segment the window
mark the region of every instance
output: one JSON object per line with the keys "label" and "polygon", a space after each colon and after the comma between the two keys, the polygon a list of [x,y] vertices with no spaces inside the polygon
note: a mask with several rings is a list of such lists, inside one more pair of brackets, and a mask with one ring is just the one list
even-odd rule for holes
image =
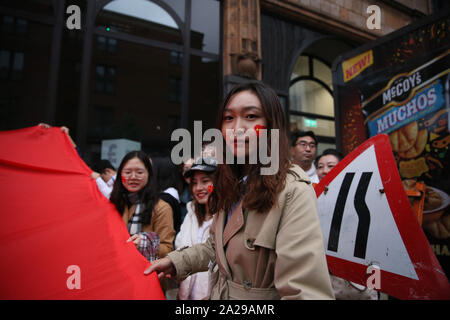
{"label": "window", "polygon": [[0,79],[19,80],[21,80],[23,76],[24,60],[24,52],[13,52],[6,50],[0,50]]}
{"label": "window", "polygon": [[102,65],[97,65],[95,71],[95,88],[96,92],[101,93],[114,94],[115,92],[116,80],[116,76],[117,72],[115,67]]}
{"label": "window", "polygon": [[183,60],[183,53],[174,51],[171,51],[170,54],[170,64],[175,65],[182,66]]}
{"label": "window", "polygon": [[114,118],[114,108],[105,106],[94,106],[93,108],[91,132],[92,135],[98,137],[103,137],[103,138],[112,136],[113,132]]}
{"label": "window", "polygon": [[14,125],[14,123],[19,116],[20,118],[19,103],[19,97],[6,96],[8,97],[0,97],[0,126],[3,130],[18,129]]}
{"label": "window", "polygon": [[0,79],[7,79],[9,75],[10,61],[11,54],[9,51],[5,50],[0,50]]}
{"label": "window", "polygon": [[2,23],[3,30],[9,33],[12,33],[14,30],[14,18],[10,16],[3,16],[3,25]]}
{"label": "window", "polygon": [[[220,48],[220,19],[217,18],[220,16],[220,1],[204,0],[192,0],[192,7],[191,26],[194,31],[191,37],[191,47],[215,54],[219,54]],[[245,4],[248,6],[251,4]]]}
{"label": "window", "polygon": [[290,125],[291,131],[300,130],[307,131],[311,130],[317,135],[320,143],[319,146],[334,147],[335,143],[334,104],[332,90],[332,74],[330,65],[318,58],[310,55],[301,55],[296,64],[291,79],[289,93],[290,121]]}
{"label": "window", "polygon": [[28,24],[27,20],[20,18],[15,18],[11,16],[3,16],[1,20],[2,20],[2,24],[1,26],[3,31],[9,33],[25,34],[27,32],[27,28]]}
{"label": "window", "polygon": [[169,101],[172,102],[181,103],[181,78],[172,76],[170,76],[169,79],[169,87],[168,85],[169,93],[168,91]]}
{"label": "window", "polygon": [[99,51],[106,51],[106,40],[107,38],[103,36],[98,36],[97,39],[97,47]]}
{"label": "window", "polygon": [[27,29],[27,24],[28,26],[27,20],[21,19],[16,19],[16,25],[15,23],[16,28],[16,32],[19,33],[23,34],[26,33]]}
{"label": "window", "polygon": [[14,54],[14,58],[13,63],[11,77],[12,80],[18,80],[22,79],[24,62],[24,53],[22,52],[15,52]]}
{"label": "window", "polygon": [[300,76],[308,76],[310,75],[309,68],[309,59],[307,56],[301,55],[303,56],[300,56],[296,63],[294,70],[291,76],[291,80],[292,80]]}
{"label": "window", "polygon": [[[98,13],[95,19],[90,68],[92,91],[90,96],[83,103],[91,107],[83,108],[89,121],[80,121],[90,135],[84,143],[97,143],[106,136],[99,131],[93,132],[91,127],[99,121],[93,110],[94,106],[109,106],[114,103],[115,122],[113,138],[125,138],[141,141],[143,150],[151,150],[155,153],[169,153],[172,145],[169,141],[172,131],[182,126],[190,130],[191,119],[200,119],[196,114],[201,114],[203,120],[213,123],[215,116],[215,108],[210,106],[218,105],[220,87],[220,11],[222,7],[220,1],[212,0],[189,1],[171,0],[117,0],[113,1],[99,1]],[[209,21],[205,21],[205,7],[215,9],[207,11]],[[184,42],[189,36],[191,46]],[[114,91],[114,96],[108,95],[106,91]],[[183,96],[184,89],[191,94]],[[183,23],[188,17],[191,23]],[[111,71],[108,66],[115,66]]]}
{"label": "window", "polygon": [[117,40],[113,38],[108,38],[107,43],[107,51],[110,53],[115,53],[117,50]]}
{"label": "window", "polygon": [[168,118],[168,135],[170,136],[174,130],[180,128],[181,124],[180,120],[180,116],[176,115],[169,115]]}
{"label": "window", "polygon": [[[114,34],[120,33],[162,41],[176,43],[181,43],[182,36],[177,24],[171,15],[163,8],[151,1],[135,0],[116,0],[108,3],[100,12],[96,21],[97,29],[105,31]],[[160,35],[162,30],[166,31],[164,35]]]}
{"label": "window", "polygon": [[290,88],[290,104],[291,110],[308,113],[311,113],[325,116],[334,117],[333,98],[329,91],[324,88],[321,84],[314,80],[310,79],[303,79],[292,84]]}
{"label": "window", "polygon": [[97,46],[98,50],[102,52],[115,53],[117,50],[117,40],[113,38],[110,38],[102,36],[97,36]]}

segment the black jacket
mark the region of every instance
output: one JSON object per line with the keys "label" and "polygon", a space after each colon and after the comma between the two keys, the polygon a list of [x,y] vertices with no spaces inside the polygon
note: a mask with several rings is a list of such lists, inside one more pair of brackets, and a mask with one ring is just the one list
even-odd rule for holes
{"label": "black jacket", "polygon": [[173,214],[174,227],[176,234],[179,232],[182,221],[181,220],[181,208],[180,204],[177,199],[170,194],[168,193],[163,192],[160,194],[160,198],[166,202],[171,206]]}

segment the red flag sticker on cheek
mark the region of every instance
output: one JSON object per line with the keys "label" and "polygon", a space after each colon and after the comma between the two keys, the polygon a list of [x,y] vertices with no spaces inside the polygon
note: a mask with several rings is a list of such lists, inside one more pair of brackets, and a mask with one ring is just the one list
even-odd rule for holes
{"label": "red flag sticker on cheek", "polygon": [[126,178],[123,176],[121,176],[122,183],[125,184],[126,184]]}
{"label": "red flag sticker on cheek", "polygon": [[213,185],[209,185],[208,188],[208,192],[211,194],[212,193],[214,188]]}
{"label": "red flag sticker on cheek", "polygon": [[266,127],[261,125],[256,125],[255,124],[254,129],[256,132],[258,139],[260,136],[260,129],[266,129]]}

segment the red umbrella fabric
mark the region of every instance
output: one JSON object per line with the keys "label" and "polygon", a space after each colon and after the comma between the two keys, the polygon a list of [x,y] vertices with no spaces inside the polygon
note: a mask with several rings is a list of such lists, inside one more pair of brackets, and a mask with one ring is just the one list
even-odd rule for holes
{"label": "red umbrella fabric", "polygon": [[156,275],[144,276],[143,272],[150,263],[137,250],[133,243],[125,243],[129,236],[127,229],[116,209],[99,191],[94,180],[90,176],[92,171],[81,159],[64,132],[55,127],[48,129],[38,126],[17,130],[0,132],[0,299],[165,299]]}

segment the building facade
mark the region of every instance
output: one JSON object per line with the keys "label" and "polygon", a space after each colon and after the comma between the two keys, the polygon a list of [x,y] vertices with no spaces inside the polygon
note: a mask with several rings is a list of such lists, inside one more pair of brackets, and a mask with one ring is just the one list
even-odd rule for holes
{"label": "building facade", "polygon": [[[255,75],[275,89],[279,96],[286,112],[286,117],[291,130],[312,130],[319,138],[318,153],[327,148],[336,146],[335,115],[333,97],[332,75],[333,61],[342,54],[377,38],[388,34],[433,12],[439,4],[427,1],[316,0],[261,0],[257,1],[237,0],[225,2],[224,11],[224,48],[223,52],[225,89],[230,87],[240,80],[236,75],[246,76],[238,69],[235,57],[251,56],[254,62]],[[379,13],[379,27],[372,29],[371,18],[375,5]],[[248,26],[246,21],[251,21],[254,25]],[[251,43],[251,46],[244,47],[244,43]]]}
{"label": "building facade", "polygon": [[[59,126],[64,125],[70,128],[71,135],[79,146],[87,163],[91,164],[100,158],[102,140],[123,138],[141,142],[143,150],[151,154],[168,154],[175,143],[170,135],[176,128],[186,128],[192,132],[194,121],[202,121],[203,130],[214,127],[218,108],[223,96],[233,85],[253,79],[263,80],[274,88],[280,97],[291,129],[312,129],[320,138],[319,150],[336,145],[331,74],[334,60],[343,53],[391,32],[446,6],[445,1],[423,0],[314,0],[23,0],[0,0],[0,130],[18,129],[44,122]],[[369,29],[367,22],[371,15],[368,8],[374,4],[380,9],[380,29]]]}

